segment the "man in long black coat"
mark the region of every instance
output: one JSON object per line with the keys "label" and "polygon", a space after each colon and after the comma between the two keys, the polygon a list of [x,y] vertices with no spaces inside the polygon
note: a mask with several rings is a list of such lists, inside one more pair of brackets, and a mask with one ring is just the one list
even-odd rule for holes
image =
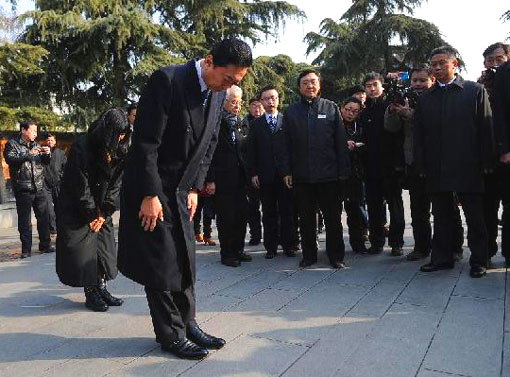
{"label": "man in long black coat", "polygon": [[221,348],[225,341],[205,334],[195,322],[195,301],[194,290],[195,268],[195,245],[192,220],[197,204],[197,192],[202,186],[216,145],[221,111],[226,89],[242,80],[252,62],[251,50],[246,43],[233,39],[226,39],[214,46],[204,59],[191,61],[184,65],[167,67],[157,70],[150,79],[142,95],[138,106],[132,145],[127,161],[121,197],[121,213],[119,233],[119,268],[123,274],[144,286],[152,318],[157,340],[164,350],[171,352],[182,358],[199,359],[208,356],[207,348]]}
{"label": "man in long black coat", "polygon": [[419,97],[415,118],[415,161],[418,174],[425,177],[427,191],[431,193],[434,218],[434,234],[432,247],[431,262],[421,267],[422,272],[431,272],[436,270],[454,268],[453,252],[455,248],[455,203],[451,200],[456,192],[462,205],[468,227],[468,243],[471,250],[471,277],[482,277],[486,272],[488,253],[487,236],[483,208],[484,174],[491,171],[494,154],[494,142],[491,110],[486,90],[479,84],[465,80],[459,75],[454,75],[457,66],[456,51],[450,47],[441,47],[432,51],[431,58],[432,71],[437,80],[433,87]]}

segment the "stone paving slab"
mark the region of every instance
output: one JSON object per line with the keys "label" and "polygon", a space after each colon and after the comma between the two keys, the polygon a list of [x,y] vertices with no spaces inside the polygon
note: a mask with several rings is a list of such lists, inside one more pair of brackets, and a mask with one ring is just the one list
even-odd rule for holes
{"label": "stone paving slab", "polygon": [[[298,267],[300,257],[288,258],[280,254],[276,259],[265,260],[263,246],[246,247],[254,260],[235,269],[219,264],[219,247],[197,246],[197,318],[203,329],[228,340],[227,346],[200,362],[182,360],[161,351],[155,341],[143,287],[121,276],[109,284],[111,292],[125,299],[125,304],[101,314],[85,310],[82,289],[63,286],[55,275],[55,255],[36,255],[31,258],[0,263],[0,376],[203,376],[338,376],[473,377],[510,376],[510,283],[501,256],[494,258],[495,269],[482,279],[474,280],[469,277],[468,252],[466,247],[464,260],[452,270],[428,274],[419,273],[419,266],[427,261],[406,262],[404,257],[391,257],[387,250],[379,256],[358,256],[347,250],[348,269],[334,270],[328,266],[323,234],[318,264],[303,270]],[[411,229],[408,224],[405,235],[407,253],[412,249]],[[7,244],[0,229],[0,246]]]}

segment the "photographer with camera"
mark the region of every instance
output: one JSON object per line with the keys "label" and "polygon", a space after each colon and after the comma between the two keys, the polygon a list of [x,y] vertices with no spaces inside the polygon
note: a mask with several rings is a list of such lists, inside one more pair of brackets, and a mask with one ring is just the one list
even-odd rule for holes
{"label": "photographer with camera", "polygon": [[387,132],[384,128],[384,116],[388,103],[384,95],[383,78],[379,73],[372,72],[366,75],[363,83],[367,96],[366,107],[360,115],[360,124],[362,128],[363,142],[367,145],[364,157],[366,177],[366,192],[368,208],[370,233],[369,238],[371,245],[368,251],[371,255],[382,253],[385,242],[384,226],[386,209],[384,200],[386,200],[389,208],[390,216],[390,227],[388,238],[392,256],[403,256],[402,248],[404,243],[403,237],[405,225],[401,186],[400,182],[404,169],[404,158],[402,150],[403,135],[402,131],[395,133]]}
{"label": "photographer with camera", "polygon": [[[510,50],[508,45],[500,44],[501,46],[491,52],[485,60],[489,64],[493,63],[498,65],[494,75],[492,96],[490,98],[493,109],[495,129],[497,153],[499,161],[495,174],[496,177],[493,183],[498,183],[499,194],[503,204],[502,225],[502,253],[505,258],[505,263],[506,267],[510,267],[510,209],[509,205],[510,201],[510,158]],[[490,220],[487,222],[489,237],[489,257],[497,252],[497,243],[495,248],[491,242],[497,238],[497,223],[496,226],[496,237],[494,237],[494,228],[489,229]],[[496,217],[499,207],[499,198],[497,198],[493,207],[493,215],[495,207]],[[487,201],[490,201],[490,183],[487,189]],[[502,52],[507,55],[503,56]],[[490,210],[489,206],[486,210]]]}
{"label": "photographer with camera", "polygon": [[[496,255],[498,248],[497,238],[498,234],[498,214],[501,201],[503,206],[503,223],[505,223],[504,219],[510,215],[509,198],[505,198],[505,190],[508,190],[510,181],[508,177],[510,172],[510,167],[505,164],[499,162],[499,153],[494,160],[495,167],[494,171],[486,175],[485,186],[484,207],[485,219],[488,235],[488,242],[489,264],[492,257]],[[494,92],[496,81],[496,70],[498,66],[502,65],[509,60],[509,46],[498,42],[487,47],[483,53],[485,70],[482,74],[478,82],[484,85],[489,95],[489,100],[494,111],[494,115],[496,118],[495,103],[496,97],[499,95]],[[510,240],[508,226],[503,226],[502,233],[502,247],[508,248],[508,243]],[[502,252],[503,255],[509,257],[508,261],[510,262],[510,251]],[[498,133],[497,133],[497,144],[502,144]],[[500,154],[506,153],[500,148]],[[508,107],[508,101],[505,106]]]}
{"label": "photographer with camera", "polygon": [[[386,111],[384,125],[386,130],[390,132],[398,132],[403,129],[404,135],[403,149],[405,160],[405,186],[409,189],[413,234],[415,246],[412,252],[406,256],[408,261],[413,261],[425,258],[429,256],[432,244],[432,232],[430,218],[431,199],[425,188],[425,179],[417,174],[414,165],[413,148],[414,114],[417,100],[420,95],[431,87],[435,81],[428,64],[421,64],[411,68],[410,88],[400,87],[400,91],[392,96],[396,101],[390,103]],[[457,255],[462,255],[463,233],[462,222],[458,208],[455,213],[457,241],[456,247]]]}

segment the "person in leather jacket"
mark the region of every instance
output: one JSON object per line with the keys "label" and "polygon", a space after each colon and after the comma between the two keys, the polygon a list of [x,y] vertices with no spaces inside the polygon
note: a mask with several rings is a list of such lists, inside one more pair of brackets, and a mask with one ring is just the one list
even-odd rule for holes
{"label": "person in leather jacket", "polygon": [[44,167],[49,163],[51,152],[49,147],[41,147],[35,140],[37,136],[38,126],[32,121],[22,121],[20,125],[20,135],[10,140],[7,144],[4,151],[4,157],[9,167],[13,190],[15,195],[18,220],[18,229],[22,246],[21,258],[25,258],[31,255],[32,241],[31,208],[36,216],[39,236],[39,251],[44,253],[55,251],[50,245],[48,198],[44,186]]}

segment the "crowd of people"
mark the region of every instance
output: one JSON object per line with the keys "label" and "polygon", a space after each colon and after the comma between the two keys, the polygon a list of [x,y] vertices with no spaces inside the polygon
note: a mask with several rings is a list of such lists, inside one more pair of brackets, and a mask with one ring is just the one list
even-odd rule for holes
{"label": "crowd of people", "polygon": [[[244,42],[228,38],[215,45],[205,58],[157,70],[151,77],[136,108],[106,110],[73,145],[67,159],[55,146],[55,135],[48,135],[45,148],[36,144],[37,126],[29,121],[20,123],[20,136],[8,142],[4,156],[10,168],[18,212],[23,257],[31,254],[30,208],[34,209],[38,222],[41,252],[50,252],[50,233],[57,231],[57,273],[63,284],[84,287],[87,307],[98,312],[123,303],[107,291],[105,283],[119,272],[144,286],[156,336],[163,349],[183,358],[198,359],[208,356],[207,348],[220,349],[226,341],[203,332],[195,321],[195,242],[216,245],[212,238],[212,221],[216,217],[221,263],[233,268],[253,259],[245,250],[246,231],[249,224],[251,246],[263,242],[267,260],[277,257],[279,245],[286,257],[296,257],[302,250],[301,268],[316,264],[319,250],[318,233],[325,227],[326,239],[325,252],[332,268],[345,268],[345,248],[341,215],[345,208],[350,245],[354,254],[382,254],[387,238],[391,256],[403,257],[405,220],[402,190],[409,189],[414,247],[405,257],[408,261],[430,258],[420,269],[423,273],[452,268],[463,256],[464,232],[459,205],[465,216],[472,278],[484,277],[498,248],[498,226],[502,224],[502,250],[506,267],[510,267],[509,215],[510,153],[510,48],[501,42],[489,46],[483,54],[486,69],[478,83],[466,80],[458,73],[458,52],[447,45],[431,50],[430,61],[410,68],[409,89],[395,84],[402,75],[369,72],[339,105],[321,96],[321,74],[310,68],[299,73],[296,84],[301,98],[281,111],[277,86],[267,85],[248,103],[249,114],[241,120],[243,91],[238,85],[252,63],[251,49]],[[111,215],[120,208],[118,251],[115,242]],[[56,220],[48,201],[56,201]],[[501,201],[503,205],[502,221],[498,217]]]}

